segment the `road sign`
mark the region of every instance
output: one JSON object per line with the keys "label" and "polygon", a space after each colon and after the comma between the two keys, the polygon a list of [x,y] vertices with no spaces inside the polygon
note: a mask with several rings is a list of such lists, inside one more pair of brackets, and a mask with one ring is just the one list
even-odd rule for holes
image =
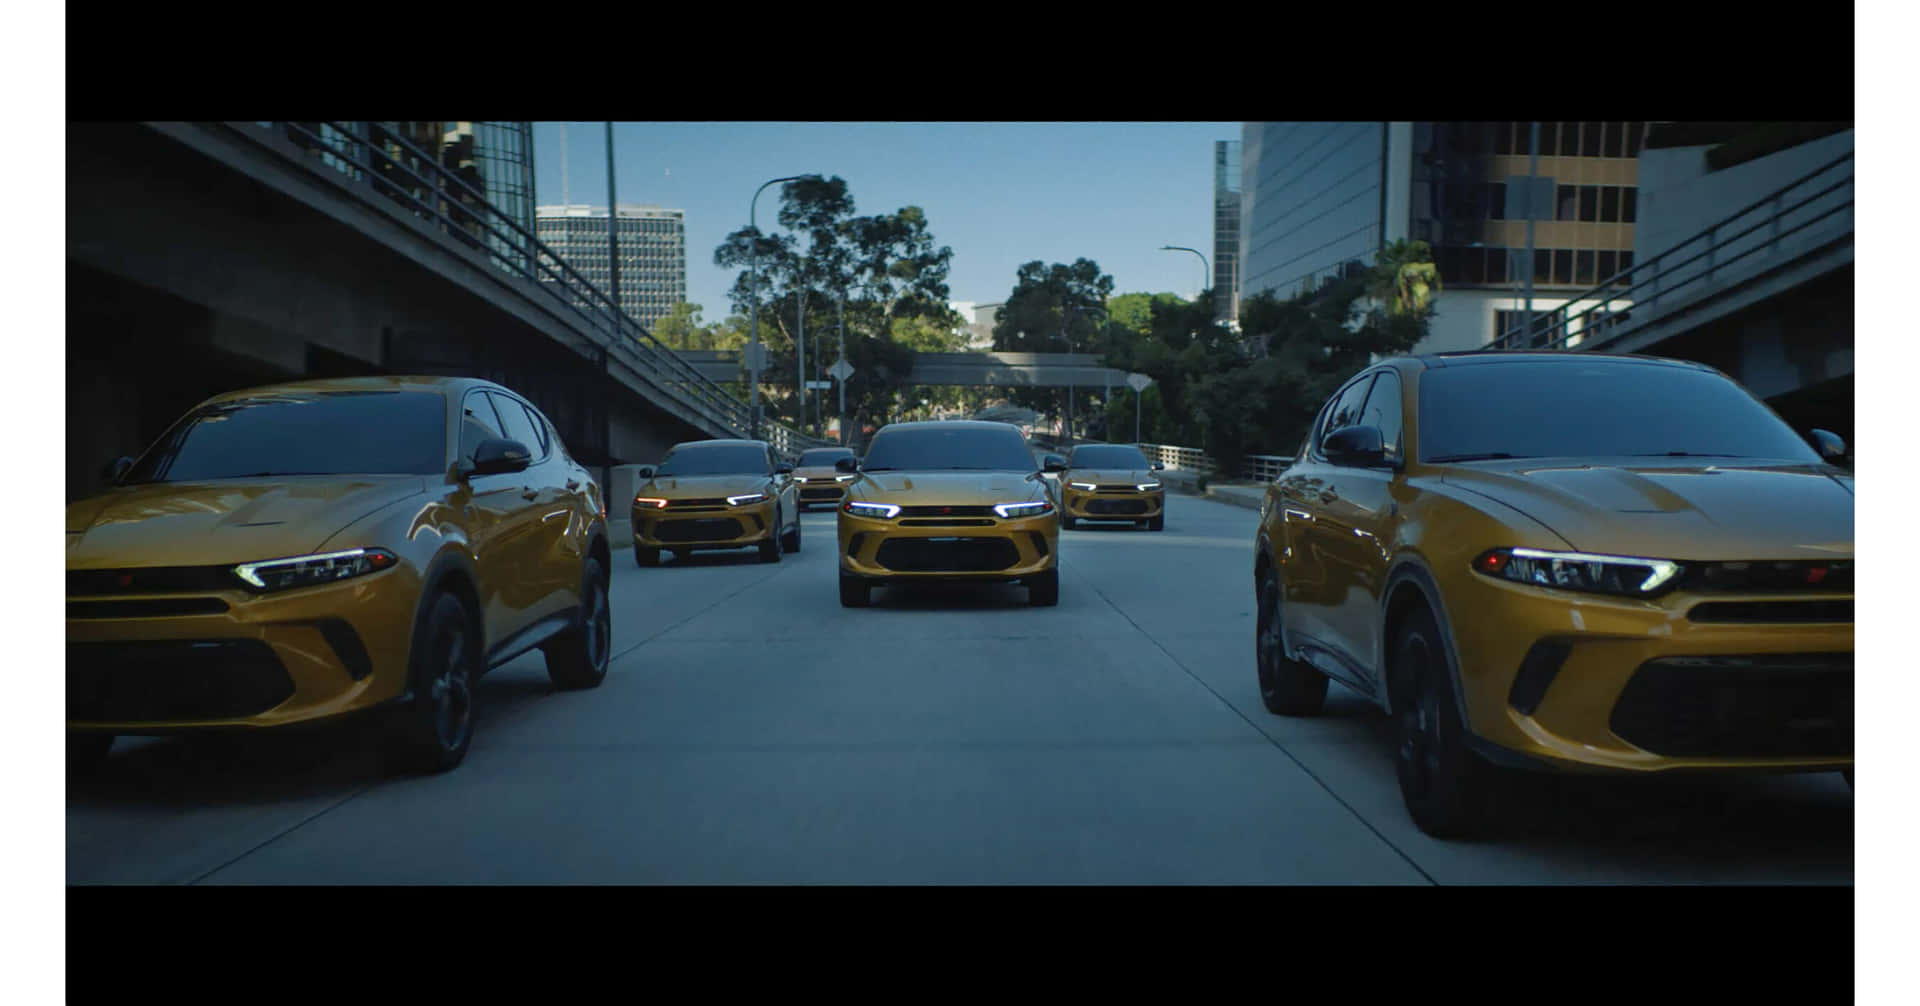
{"label": "road sign", "polygon": [[743,369],[750,371],[765,370],[765,356],[766,350],[764,345],[756,345],[751,343],[741,348],[741,365]]}
{"label": "road sign", "polygon": [[1153,379],[1146,375],[1137,373],[1133,373],[1128,375],[1126,382],[1129,387],[1137,393],[1142,391],[1153,383]]}
{"label": "road sign", "polygon": [[807,390],[829,390],[832,386],[832,382],[823,380],[821,381],[808,381],[804,383]]}
{"label": "road sign", "polygon": [[839,359],[828,371],[831,376],[837,380],[844,381],[855,373],[855,369],[843,359]]}

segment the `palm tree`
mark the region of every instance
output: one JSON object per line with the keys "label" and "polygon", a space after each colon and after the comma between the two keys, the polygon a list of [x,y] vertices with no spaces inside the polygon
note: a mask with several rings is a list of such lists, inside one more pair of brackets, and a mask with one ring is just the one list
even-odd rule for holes
{"label": "palm tree", "polygon": [[1430,310],[1433,296],[1441,290],[1441,280],[1429,246],[1423,241],[1409,241],[1402,239],[1382,248],[1368,277],[1367,292],[1369,296],[1386,303],[1389,315],[1422,314]]}

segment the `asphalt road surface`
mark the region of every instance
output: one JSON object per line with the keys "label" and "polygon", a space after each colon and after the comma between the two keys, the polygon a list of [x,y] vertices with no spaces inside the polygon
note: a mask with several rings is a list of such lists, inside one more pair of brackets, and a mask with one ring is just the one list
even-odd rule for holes
{"label": "asphalt road surface", "polygon": [[1530,780],[1504,835],[1471,843],[1429,840],[1408,819],[1396,789],[1386,717],[1336,684],[1321,717],[1288,720],[1265,713],[1256,692],[1250,556],[1254,511],[1174,496],[1164,532],[1094,528],[1062,533],[1062,594],[1058,608],[1029,608],[1019,585],[878,590],[873,609],[845,610],[837,603],[831,510],[805,516],[803,552],[763,565],[752,552],[708,553],[643,571],[619,548],[613,578],[615,661],[600,689],[554,694],[536,654],[494,671],[480,684],[475,741],[463,766],[446,776],[387,779],[361,735],[336,733],[237,739],[123,739],[95,778],[68,780],[66,871],[69,884],[1852,884],[1853,796],[1838,774],[1684,781]]}

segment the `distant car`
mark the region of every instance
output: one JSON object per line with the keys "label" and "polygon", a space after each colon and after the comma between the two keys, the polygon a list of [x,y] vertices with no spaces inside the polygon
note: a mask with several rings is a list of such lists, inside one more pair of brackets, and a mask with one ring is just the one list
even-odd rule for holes
{"label": "distant car", "polygon": [[539,410],[504,387],[470,378],[386,377],[307,381],[222,394],[192,409],[139,458],[117,464],[111,489],[67,507],[67,715],[70,759],[84,765],[105,757],[116,736],[287,728],[363,713],[385,714],[388,741],[400,767],[442,772],[460,763],[471,745],[474,681],[490,668],[539,647],[557,687],[592,688],[605,678],[610,650],[609,549],[601,491]]}
{"label": "distant car", "polygon": [[856,456],[851,449],[843,447],[812,448],[802,453],[795,465],[793,475],[798,491],[799,506],[803,510],[818,504],[836,505],[844,499],[846,485],[857,476],[839,472],[833,465],[842,458],[852,458]]}
{"label": "distant car", "polygon": [[1129,522],[1154,532],[1164,529],[1164,486],[1154,473],[1163,470],[1163,464],[1149,461],[1136,445],[1088,444],[1073,448],[1068,460],[1068,470],[1060,476],[1062,526],[1072,530],[1080,520]]}
{"label": "distant car", "polygon": [[[850,607],[867,606],[873,587],[908,581],[1020,582],[1026,584],[1030,605],[1049,606],[1058,604],[1058,512],[1029,447],[1015,426],[974,420],[891,423],[876,433],[863,459],[838,461],[841,472],[860,476],[850,484],[838,520],[841,604]],[[1043,468],[1064,471],[1065,459],[1050,455]]]}
{"label": "distant car", "polygon": [[633,544],[638,566],[657,566],[663,549],[682,559],[696,551],[758,547],[762,561],[779,562],[783,552],[800,552],[801,528],[793,466],[779,461],[770,445],[762,440],[720,440],[691,441],[674,446],[657,467],[641,469],[642,482],[632,503]]}
{"label": "distant car", "polygon": [[1412,819],[1430,835],[1459,835],[1482,829],[1500,768],[1614,773],[1844,771],[1850,784],[1854,750],[1853,476],[1829,462],[1847,453],[1832,433],[1809,431],[1815,450],[1746,389],[1706,365],[1642,357],[1522,352],[1399,357],[1362,371],[1326,403],[1293,465],[1268,489],[1254,554],[1258,684],[1268,710],[1292,716],[1318,712],[1331,677],[1373,699],[1394,717],[1399,785]]}

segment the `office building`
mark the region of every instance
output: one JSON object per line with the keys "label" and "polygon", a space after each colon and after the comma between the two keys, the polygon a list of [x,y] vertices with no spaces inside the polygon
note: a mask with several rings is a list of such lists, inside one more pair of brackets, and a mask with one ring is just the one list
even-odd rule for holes
{"label": "office building", "polygon": [[1216,318],[1230,322],[1238,320],[1239,280],[1239,241],[1241,210],[1242,141],[1216,141],[1214,148],[1214,202],[1212,267]]}
{"label": "office building", "polygon": [[1633,265],[1639,156],[1648,122],[1539,122],[1538,167],[1533,183],[1533,258],[1526,258],[1530,123],[1283,122],[1244,124],[1242,138],[1241,297],[1272,291],[1283,298],[1318,290],[1340,275],[1365,271],[1383,245],[1404,239],[1425,241],[1431,247],[1443,281],[1428,336],[1416,352],[1476,349],[1520,325],[1527,274],[1532,273],[1535,312],[1552,310]]}
{"label": "office building", "polygon": [[[653,206],[621,204],[618,208],[619,299],[622,309],[648,329],[671,313],[674,306],[685,300],[687,271],[684,211]],[[539,240],[596,288],[611,294],[607,209],[585,205],[548,205],[536,209],[536,230]]]}

